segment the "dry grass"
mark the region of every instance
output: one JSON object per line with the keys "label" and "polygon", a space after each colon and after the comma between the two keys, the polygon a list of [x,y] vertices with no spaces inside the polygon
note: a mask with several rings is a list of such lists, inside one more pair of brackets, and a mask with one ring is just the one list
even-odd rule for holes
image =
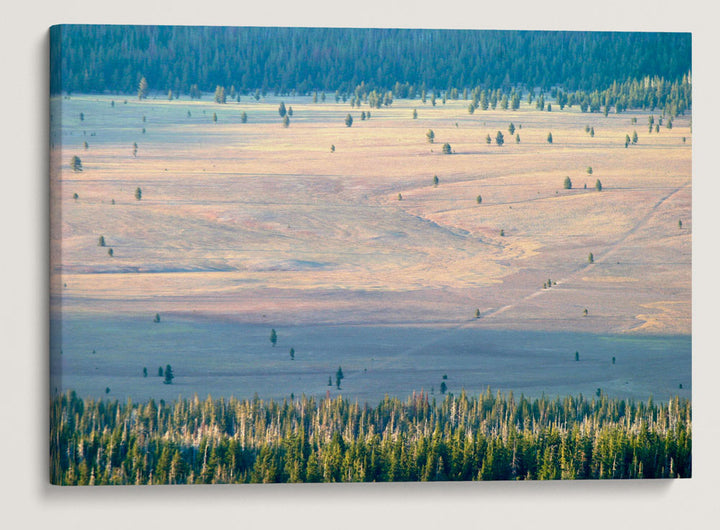
{"label": "dry grass", "polygon": [[[676,118],[673,129],[647,134],[647,113],[602,116],[583,114],[576,109],[547,113],[522,106],[520,110],[467,113],[467,101],[453,102],[433,108],[418,101],[396,101],[391,109],[371,109],[372,119],[360,121],[360,111],[341,103],[312,104],[307,97],[284,101],[295,109],[289,129],[282,128],[275,101],[223,105],[183,101],[109,102],[109,97],[74,97],[62,103],[62,148],[52,154],[60,169],[53,174],[52,207],[61,215],[53,229],[53,306],[72,313],[190,313],[215,315],[251,322],[266,314],[276,322],[439,323],[602,332],[691,333],[691,136],[687,117]],[[505,146],[486,145],[484,138],[503,130]],[[73,154],[81,157],[85,170],[74,174],[68,165]],[[638,130],[639,143],[624,149],[624,136]],[[96,242],[101,234],[114,252],[112,259]],[[455,155],[441,155],[443,142],[451,142]],[[520,144],[507,132],[510,121],[516,125]],[[571,176],[575,189],[562,190],[564,176]],[[350,129],[342,122],[349,111],[356,121]],[[435,144],[426,142],[427,128],[435,130]],[[542,287],[549,277],[559,284],[543,291]],[[144,192],[140,202],[132,195],[138,185]],[[595,127],[595,138],[585,133],[585,124]],[[603,192],[593,189],[596,178],[602,180]],[[239,123],[242,110],[248,112],[248,123]],[[476,307],[487,316],[474,321]],[[138,157],[132,157],[133,141],[138,143]],[[411,120],[412,108],[418,108],[419,119]],[[595,264],[586,262],[589,251],[595,255]]]}

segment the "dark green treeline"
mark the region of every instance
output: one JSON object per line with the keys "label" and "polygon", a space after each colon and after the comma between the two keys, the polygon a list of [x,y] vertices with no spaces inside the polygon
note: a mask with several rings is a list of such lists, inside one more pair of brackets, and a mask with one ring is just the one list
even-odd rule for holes
{"label": "dark green treeline", "polygon": [[50,480],[56,484],[157,484],[392,481],[459,481],[479,480],[657,478],[691,476],[691,402],[676,398],[665,404],[578,397],[530,400],[488,392],[477,397],[449,395],[440,403],[420,392],[404,402],[389,397],[374,407],[350,402],[342,398],[317,400],[305,397],[285,401],[181,399],[171,404],[81,400],[72,391],[51,401]]}
{"label": "dark green treeline", "polygon": [[393,90],[395,98],[415,97],[425,90],[432,92],[481,88],[488,90],[521,86],[548,90],[556,85],[568,91],[604,90],[613,84],[656,77],[675,83],[691,72],[691,33],[593,32],[329,28],[141,26],[102,25],[64,25],[51,28],[51,92],[98,92],[136,93],[143,75],[152,91],[188,95],[194,89],[210,93],[220,86],[246,93],[251,90],[284,94],[294,91],[302,95],[315,90],[350,93],[359,85],[378,90]]}

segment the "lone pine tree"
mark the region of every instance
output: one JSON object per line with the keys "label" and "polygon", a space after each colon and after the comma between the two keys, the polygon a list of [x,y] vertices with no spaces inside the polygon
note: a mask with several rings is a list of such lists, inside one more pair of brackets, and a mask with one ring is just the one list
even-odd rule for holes
{"label": "lone pine tree", "polygon": [[166,384],[171,384],[175,376],[174,375],[171,365],[167,364],[165,370],[164,375],[164,379],[163,383]]}
{"label": "lone pine tree", "polygon": [[270,335],[270,342],[271,342],[273,347],[275,347],[276,344],[278,339],[277,334],[275,329],[272,329]]}

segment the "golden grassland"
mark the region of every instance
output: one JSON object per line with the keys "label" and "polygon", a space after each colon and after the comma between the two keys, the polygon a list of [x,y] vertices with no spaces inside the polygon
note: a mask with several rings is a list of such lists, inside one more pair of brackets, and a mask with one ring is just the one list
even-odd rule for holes
{"label": "golden grassland", "polygon": [[[285,323],[460,324],[505,328],[676,334],[691,333],[691,135],[689,114],[648,134],[648,113],[584,114],[576,108],[541,112],[523,102],[521,109],[467,112],[467,100],[432,105],[397,99],[389,109],[354,109],[343,103],[312,104],[310,98],[284,98],[294,111],[289,127],[283,128],[277,110],[280,98],[217,105],[211,101],[122,101],[109,96],[74,96],[53,101],[52,199],[52,306],[68,313],[195,314],[255,323],[262,317]],[[83,172],[73,172],[69,162],[74,154],[82,158]],[[638,144],[624,147],[625,135],[638,131]],[[506,137],[502,148],[493,142],[498,130]],[[441,154],[444,142],[452,144],[453,155]],[[562,189],[565,176],[572,178],[573,190]],[[101,234],[114,255],[97,244]],[[343,123],[348,112],[355,118],[352,128]],[[425,139],[428,128],[435,132],[434,144]],[[507,131],[512,121],[521,142]],[[371,119],[361,121],[360,112],[370,110]],[[136,187],[142,188],[142,200],[133,197]],[[595,191],[595,179],[602,181],[602,192]],[[542,289],[549,278],[558,284]],[[594,138],[584,130],[593,126]]]}

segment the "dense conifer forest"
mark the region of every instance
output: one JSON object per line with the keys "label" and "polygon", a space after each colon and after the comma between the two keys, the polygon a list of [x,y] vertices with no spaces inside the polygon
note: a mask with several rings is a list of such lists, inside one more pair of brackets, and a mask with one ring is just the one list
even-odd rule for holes
{"label": "dense conifer forest", "polygon": [[619,112],[626,108],[666,108],[666,99],[671,98],[678,114],[690,106],[691,37],[690,33],[499,31],[390,29],[70,25],[51,28],[51,93],[135,93],[144,78],[149,90],[161,94],[198,96],[221,87],[233,98],[247,93],[302,94],[324,90],[339,95],[366,95],[372,91],[391,92],[394,98],[413,98],[437,93],[455,99],[484,91],[560,90],[569,103],[586,101],[583,110],[598,111],[601,106],[614,106]]}
{"label": "dense conifer forest", "polygon": [[294,398],[281,401],[222,399],[180,399],[170,404],[151,400],[143,404],[77,398],[73,391],[55,398],[51,404],[51,481],[56,484],[145,484],[330,482],[662,478],[691,476],[691,403],[676,398],[664,404],[609,399],[605,396],[527,399],[488,391],[474,398],[463,393],[437,401],[421,391],[404,401],[387,397],[376,406],[363,405],[343,399]]}

